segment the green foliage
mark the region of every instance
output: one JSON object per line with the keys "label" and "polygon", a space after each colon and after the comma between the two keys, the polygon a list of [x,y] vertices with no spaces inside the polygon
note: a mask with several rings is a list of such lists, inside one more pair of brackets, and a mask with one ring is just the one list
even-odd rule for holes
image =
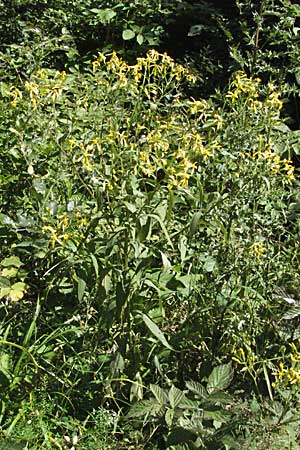
{"label": "green foliage", "polygon": [[[33,448],[204,448],[213,449],[298,447],[299,329],[298,287],[299,283],[299,177],[291,158],[298,152],[298,133],[289,129],[282,119],[283,97],[275,82],[265,82],[256,76],[259,57],[251,68],[252,75],[236,71],[225,90],[206,99],[189,97],[185,94],[202,76],[175,62],[172,58],[153,49],[133,61],[131,52],[128,60],[107,49],[92,60],[71,64],[79,49],[75,31],[98,25],[109,35],[102,45],[124,40],[127,46],[148,46],[161,24],[160,13],[167,17],[178,2],[154,11],[147,1],[139,3],[91,4],[80,2],[60,8],[60,2],[43,4],[36,41],[31,39],[35,32],[27,24],[9,24],[20,28],[19,43],[3,46],[0,90],[1,140],[0,179],[1,212],[0,217],[0,426],[4,444]],[[29,22],[37,12],[38,3],[13,2],[15,14],[26,14]],[[57,48],[69,41],[69,70],[57,69]],[[79,10],[78,23],[69,21],[74,28],[57,32],[63,21]]]}
{"label": "green foliage", "polygon": [[149,385],[153,398],[136,403],[131,409],[128,415],[129,418],[143,418],[144,424],[155,419],[160,422],[161,427],[166,427],[168,431],[165,437],[166,443],[166,447],[171,449],[188,448],[207,448],[207,445],[214,445],[214,448],[218,448],[223,441],[230,439],[228,424],[232,418],[231,410],[233,406],[233,398],[229,395],[222,391],[228,387],[233,377],[233,371],[230,363],[215,367],[209,376],[206,388],[200,383],[191,381],[186,383],[186,390],[183,391],[172,385],[168,391],[164,390],[156,385]]}

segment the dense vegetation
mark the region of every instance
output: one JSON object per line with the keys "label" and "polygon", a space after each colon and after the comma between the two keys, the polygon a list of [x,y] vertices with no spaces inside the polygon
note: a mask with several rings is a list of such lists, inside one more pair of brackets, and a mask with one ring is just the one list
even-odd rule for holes
{"label": "dense vegetation", "polygon": [[300,5],[289,0],[211,2],[170,0],[166,1],[120,1],[1,0],[2,16],[0,23],[0,139],[1,143],[0,176],[0,449],[157,449],[183,450],[188,449],[300,449],[300,359],[299,296],[300,230],[299,163]]}

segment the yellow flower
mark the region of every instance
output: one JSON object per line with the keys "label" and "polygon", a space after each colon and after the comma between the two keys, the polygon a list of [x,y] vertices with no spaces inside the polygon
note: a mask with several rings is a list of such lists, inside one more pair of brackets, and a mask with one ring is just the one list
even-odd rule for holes
{"label": "yellow flower", "polygon": [[259,259],[264,255],[265,251],[265,247],[263,243],[261,242],[255,242],[251,247],[251,253],[258,259]]}

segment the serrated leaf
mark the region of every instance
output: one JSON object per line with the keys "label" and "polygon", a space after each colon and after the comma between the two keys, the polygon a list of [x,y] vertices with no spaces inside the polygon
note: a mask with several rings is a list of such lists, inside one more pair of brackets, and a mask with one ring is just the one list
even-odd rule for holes
{"label": "serrated leaf", "polygon": [[200,397],[204,399],[206,399],[208,398],[208,394],[205,388],[201,383],[194,381],[186,381],[186,387],[192,392]]}
{"label": "serrated leaf", "polygon": [[160,329],[147,315],[142,313],[141,316],[145,324],[149,330],[164,346],[170,350],[174,350],[167,341],[163,333]]}
{"label": "serrated leaf", "polygon": [[125,40],[130,40],[134,38],[135,37],[135,33],[134,31],[130,29],[125,29],[127,30],[123,30],[122,37]]}
{"label": "serrated leaf", "polygon": [[207,388],[208,393],[211,393],[218,390],[222,390],[227,388],[230,384],[232,380],[233,376],[232,362],[228,362],[230,363],[220,365],[214,368],[210,375],[208,379]]}
{"label": "serrated leaf", "polygon": [[231,419],[231,415],[229,412],[219,409],[217,410],[204,410],[204,419],[207,420],[213,420],[218,422],[222,424],[227,422]]}
{"label": "serrated leaf", "polygon": [[161,405],[165,405],[166,404],[168,399],[167,395],[163,389],[159,386],[158,385],[150,384],[150,389],[158,403]]}
{"label": "serrated leaf", "polygon": [[207,397],[206,401],[211,404],[227,404],[231,402],[232,400],[232,396],[226,392],[218,391],[218,390],[214,392],[213,392]]}
{"label": "serrated leaf", "polygon": [[178,406],[180,409],[189,410],[193,410],[198,411],[199,409],[199,402],[194,400],[192,400],[184,396],[180,402]]}
{"label": "serrated leaf", "polygon": [[300,306],[290,307],[289,309],[282,317],[283,320],[290,320],[300,316]]}
{"label": "serrated leaf", "polygon": [[160,415],[161,410],[162,406],[153,399],[148,399],[150,400],[143,400],[139,402],[138,402],[131,407],[127,415],[127,417],[132,418],[144,417],[146,421],[149,415],[152,416],[156,416]]}
{"label": "serrated leaf", "polygon": [[184,397],[184,393],[173,385],[169,391],[168,394],[169,401],[172,408],[175,409],[179,404],[183,398]]}

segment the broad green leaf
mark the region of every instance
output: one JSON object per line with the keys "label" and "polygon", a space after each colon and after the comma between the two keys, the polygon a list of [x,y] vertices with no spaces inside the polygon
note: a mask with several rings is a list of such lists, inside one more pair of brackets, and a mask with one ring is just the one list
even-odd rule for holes
{"label": "broad green leaf", "polygon": [[161,404],[157,403],[155,399],[150,399],[148,400],[143,400],[138,402],[131,407],[128,414],[127,415],[128,418],[143,417],[145,422],[150,414],[151,417],[152,416],[159,416],[163,409]]}
{"label": "broad green leaf", "polygon": [[98,279],[99,272],[99,268],[97,260],[94,254],[90,254],[91,259],[92,261],[96,276]]}
{"label": "broad green leaf", "polygon": [[13,267],[6,267],[2,270],[1,275],[4,277],[9,278],[13,278],[17,275],[18,269],[19,268]]}
{"label": "broad green leaf", "polygon": [[199,223],[202,216],[202,212],[198,211],[199,212],[196,212],[192,218],[190,226],[189,236],[192,237],[196,232],[198,228]]}
{"label": "broad green leaf", "polygon": [[217,262],[214,258],[210,257],[208,257],[205,262],[203,268],[206,272],[213,272],[216,266],[217,266]]}
{"label": "broad green leaf", "polygon": [[207,388],[208,393],[213,393],[214,391],[226,389],[230,384],[232,380],[233,376],[232,362],[228,362],[230,363],[220,365],[214,368],[210,375],[208,379]]}
{"label": "broad green leaf", "polygon": [[10,284],[11,286],[9,279],[5,277],[1,276],[0,277],[0,288],[10,288]]}
{"label": "broad green leaf", "polygon": [[78,279],[78,300],[81,301],[84,295],[86,287],[86,283],[83,279],[79,278]]}
{"label": "broad green leaf", "polygon": [[8,267],[13,266],[18,268],[24,264],[20,261],[19,257],[13,256],[11,256],[3,259],[0,264],[3,267]]}
{"label": "broad green leaf", "polygon": [[[181,427],[176,427],[178,428],[173,428],[169,435],[168,434],[167,443],[167,448],[171,446],[176,446],[176,450],[178,448],[179,450],[179,445],[182,444],[195,441],[196,438],[196,434],[191,431]],[[181,447],[186,449],[190,448],[188,447],[190,446],[186,447]]]}
{"label": "broad green leaf", "polygon": [[2,299],[4,297],[8,296],[10,293],[10,286],[8,287],[1,287],[0,290],[0,299]]}
{"label": "broad green leaf", "polygon": [[166,272],[172,267],[170,262],[166,255],[162,251],[160,252],[161,254],[163,266],[163,271]]}
{"label": "broad green leaf", "polygon": [[104,9],[92,8],[90,11],[97,15],[97,18],[101,23],[106,24],[110,22],[117,14],[114,10],[108,8]]}
{"label": "broad green leaf", "polygon": [[12,285],[10,289],[9,296],[12,301],[17,301],[23,298],[26,287],[25,283],[21,282],[17,282]]}
{"label": "broad green leaf", "polygon": [[160,329],[147,315],[142,313],[141,315],[143,319],[144,322],[150,331],[164,346],[170,350],[174,350],[167,341],[163,333]]}
{"label": "broad green leaf", "polygon": [[34,180],[33,178],[33,186],[36,192],[42,195],[45,195],[47,187],[45,181],[42,179],[35,178]]}
{"label": "broad green leaf", "polygon": [[158,221],[167,240],[172,249],[174,248],[168,232],[166,227],[163,221],[159,215],[157,214],[149,214],[149,217],[153,217],[154,218]]}
{"label": "broad green leaf", "polygon": [[144,41],[144,38],[142,34],[138,34],[136,38],[137,41],[139,45],[142,45]]}
{"label": "broad green leaf", "polygon": [[190,391],[202,398],[206,399],[208,396],[208,394],[204,386],[198,382],[194,381],[186,381],[186,386],[189,390]]}
{"label": "broad green leaf", "polygon": [[203,415],[204,413],[204,419],[207,420],[213,420],[218,422],[222,424],[228,422],[231,418],[231,414],[227,411],[221,409],[209,410],[205,409]]}
{"label": "broad green leaf", "polygon": [[171,407],[174,409],[179,405],[182,400],[184,396],[184,393],[173,385],[172,386],[168,393],[168,396]]}
{"label": "broad green leaf", "polygon": [[134,38],[135,37],[135,33],[134,31],[130,29],[125,29],[127,30],[123,30],[122,37],[125,40],[130,40]]}
{"label": "broad green leaf", "polygon": [[160,405],[165,405],[167,402],[168,398],[166,393],[160,386],[152,384],[150,384],[150,389],[156,399]]}
{"label": "broad green leaf", "polygon": [[164,417],[168,428],[171,428],[172,426],[174,415],[174,409],[167,409],[167,410]]}

